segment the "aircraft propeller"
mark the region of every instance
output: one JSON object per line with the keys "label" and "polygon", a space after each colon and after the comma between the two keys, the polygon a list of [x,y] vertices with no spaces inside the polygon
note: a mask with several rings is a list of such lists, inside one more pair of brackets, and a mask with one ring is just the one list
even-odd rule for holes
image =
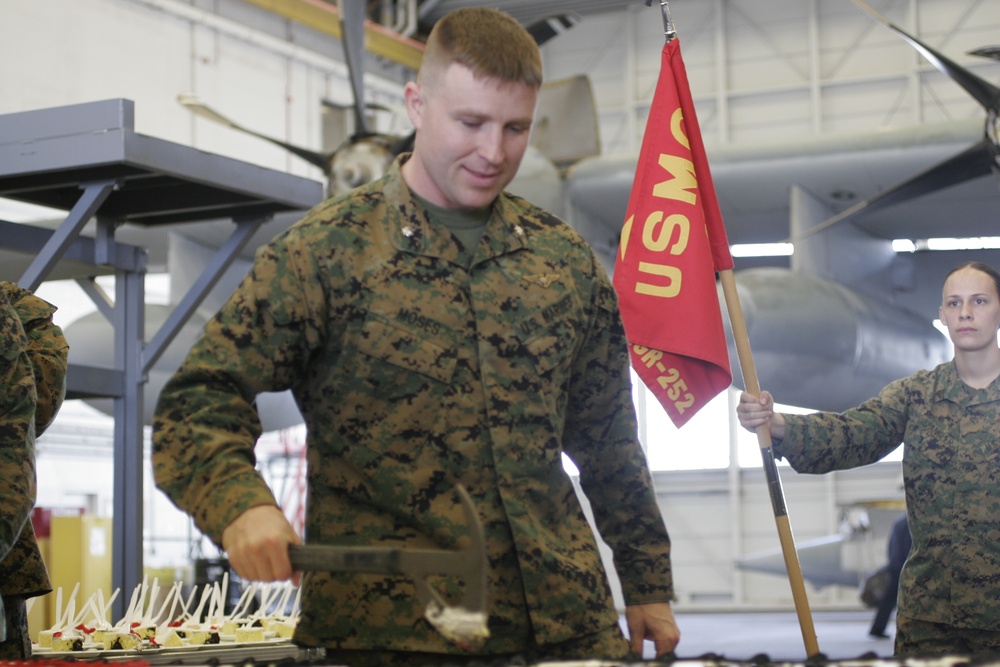
{"label": "aircraft propeller", "polygon": [[369,129],[365,109],[364,83],[363,76],[365,3],[348,0],[338,0],[337,5],[341,14],[342,36],[354,103],[355,132],[332,154],[327,172],[329,194],[339,194],[378,178],[384,173],[399,154],[412,148],[412,135],[402,137],[375,133]]}
{"label": "aircraft propeller", "polygon": [[[178,96],[178,102],[200,116],[267,141],[285,149],[309,163],[322,169],[327,178],[327,195],[331,196],[343,193],[380,177],[399,154],[412,150],[414,134],[398,135],[379,133],[371,130],[364,109],[382,107],[365,102],[363,74],[365,3],[347,0],[340,0],[337,4],[341,17],[342,37],[352,92],[354,117],[354,133],[331,153],[317,152],[252,130],[231,120],[209,106],[190,93],[183,93]],[[571,28],[579,22],[580,17],[573,13],[563,13],[545,17],[525,27],[539,45]]]}
{"label": "aircraft propeller", "polygon": [[231,120],[207,105],[192,94],[182,93],[177,101],[198,115],[280,146],[309,163],[322,169],[327,178],[327,195],[331,196],[343,193],[381,176],[398,154],[412,149],[412,136],[377,133],[370,129],[365,109],[382,107],[364,102],[363,62],[364,46],[364,3],[349,1],[337,2],[341,18],[342,37],[352,93],[353,102],[350,106],[354,112],[354,133],[331,152],[318,152],[257,132]]}
{"label": "aircraft propeller", "polygon": [[[983,79],[955,62],[894,24],[864,0],[852,0],[860,9],[898,34],[909,43],[937,69],[957,83],[983,107],[987,116],[983,138],[963,151],[921,172],[916,175],[850,207],[808,231],[808,235],[871,212],[983,176],[993,172],[1000,176],[1000,88]],[[1000,47],[987,47],[971,53],[1000,59]]]}

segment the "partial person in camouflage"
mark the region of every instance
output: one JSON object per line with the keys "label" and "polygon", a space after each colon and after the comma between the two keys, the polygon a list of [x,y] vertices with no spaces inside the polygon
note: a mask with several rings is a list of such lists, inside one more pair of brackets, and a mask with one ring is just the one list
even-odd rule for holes
{"label": "partial person in camouflage", "polygon": [[[34,505],[36,486],[34,459],[35,432],[34,421],[36,402],[35,386],[27,351],[28,341],[20,321],[6,294],[0,290],[0,481],[0,559],[6,559],[14,548]],[[3,590],[0,595],[3,599],[4,625],[0,645],[4,657],[25,658],[22,645],[27,633],[20,634],[21,623],[26,621],[23,601]],[[0,580],[0,584],[7,584],[6,580]],[[27,649],[30,655],[30,640]]]}
{"label": "partial person in camouflage", "polygon": [[[36,398],[33,420],[35,437],[40,436],[53,421],[65,398],[68,345],[61,328],[53,322],[52,317],[57,308],[27,290],[8,282],[0,282],[0,297],[8,304],[17,317],[24,333],[26,344],[25,350],[32,374]],[[27,624],[26,599],[46,594],[52,590],[45,564],[41,556],[31,521],[27,520],[7,555],[0,558],[0,592],[5,604],[8,624],[6,641],[0,643],[0,659],[22,659],[31,656],[31,644]],[[34,450],[31,446],[32,476],[34,480]]]}
{"label": "partial person in camouflage", "polygon": [[736,409],[741,425],[751,431],[768,422],[776,456],[785,457],[798,472],[823,473],[874,463],[904,443],[903,474],[912,548],[901,573],[895,652],[900,657],[943,655],[977,655],[1000,652],[1000,596],[996,595],[1000,572],[1000,447],[1000,349],[996,338],[1000,325],[1000,274],[988,265],[973,261],[954,268],[945,278],[940,316],[955,347],[954,360],[889,384],[878,396],[842,414],[824,413],[792,415],[773,412],[773,397],[764,390],[758,398],[744,392]]}
{"label": "partial person in camouflage", "polygon": [[[469,652],[450,644],[427,623],[411,582],[400,576],[309,573],[303,578],[302,613],[294,639],[303,645],[326,647],[328,659],[353,665],[422,664],[517,656],[636,658],[644,639],[653,640],[659,656],[673,650],[680,636],[669,604],[673,597],[669,541],[637,434],[625,340],[610,280],[583,239],[556,217],[505,191],[524,156],[542,76],[539,51],[527,31],[505,14],[491,9],[461,9],[439,20],[428,40],[419,74],[405,89],[406,107],[417,131],[413,153],[401,156],[382,179],[320,205],[292,228],[259,250],[252,269],[163,389],[154,417],[153,460],[156,483],[227,555],[240,577],[269,581],[293,577],[286,547],[300,541],[254,468],[253,446],[261,428],[252,403],[257,393],[291,388],[308,427],[308,505],[305,531],[308,543],[453,549],[463,538],[465,520],[453,488],[461,483],[471,494],[487,539],[490,637],[482,649]],[[624,638],[595,538],[563,466],[564,453],[575,462],[603,539],[611,547],[623,589],[632,644]],[[452,600],[462,582],[443,576],[434,584]]]}
{"label": "partial person in camouflage", "polygon": [[61,327],[54,323],[53,317],[58,308],[27,290],[9,282],[0,282],[0,291],[6,293],[23,326],[28,342],[28,352],[36,385],[37,399],[35,419],[36,435],[42,435],[55,419],[65,399],[69,346]]}

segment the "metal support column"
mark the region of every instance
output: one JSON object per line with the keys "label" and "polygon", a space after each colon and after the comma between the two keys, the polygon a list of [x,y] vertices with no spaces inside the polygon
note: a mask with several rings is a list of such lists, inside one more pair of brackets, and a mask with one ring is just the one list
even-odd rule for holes
{"label": "metal support column", "polygon": [[141,369],[144,334],[144,288],[145,266],[138,271],[130,272],[117,271],[115,275],[114,344],[115,367],[123,373],[125,392],[114,400],[114,455],[113,532],[112,585],[123,592],[115,602],[114,618],[123,618],[128,595],[142,582],[143,570],[143,403],[145,379]]}

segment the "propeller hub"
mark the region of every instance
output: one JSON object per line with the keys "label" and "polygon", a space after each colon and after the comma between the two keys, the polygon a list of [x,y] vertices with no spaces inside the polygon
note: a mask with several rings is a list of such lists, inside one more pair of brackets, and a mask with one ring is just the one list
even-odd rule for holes
{"label": "propeller hub", "polygon": [[328,187],[330,196],[341,194],[381,177],[389,167],[395,157],[384,137],[380,137],[376,135],[351,143],[335,153],[331,160]]}

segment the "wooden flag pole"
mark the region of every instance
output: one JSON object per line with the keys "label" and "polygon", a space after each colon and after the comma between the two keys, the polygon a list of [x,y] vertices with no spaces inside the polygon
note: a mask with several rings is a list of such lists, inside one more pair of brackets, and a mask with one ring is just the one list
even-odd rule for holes
{"label": "wooden flag pole", "polygon": [[[805,590],[802,574],[788,518],[772,447],[769,427],[766,423],[756,430],[780,542],[807,655],[809,658],[819,654],[818,644]],[[718,271],[720,277],[735,340],[740,364],[747,392],[759,397],[760,391],[732,269]],[[677,37],[670,15],[667,0],[660,0],[665,39],[668,44]],[[652,0],[646,0],[646,6],[651,6]]]}
{"label": "wooden flag pole", "polygon": [[[812,657],[819,654],[818,644],[806,594],[802,574],[786,509],[780,480],[773,453],[769,424],[764,424],[756,429],[779,538],[807,656]],[[742,373],[747,392],[755,396],[761,393],[750,348],[749,340],[732,269],[727,269],[719,272]]]}

